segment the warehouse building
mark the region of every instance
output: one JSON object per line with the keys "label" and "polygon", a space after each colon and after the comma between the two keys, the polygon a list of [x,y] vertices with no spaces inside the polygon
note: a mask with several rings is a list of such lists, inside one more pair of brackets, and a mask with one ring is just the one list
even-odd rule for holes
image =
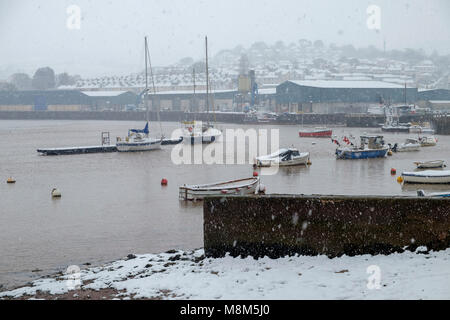
{"label": "warehouse building", "polygon": [[[149,108],[155,112],[158,108],[162,111],[184,111],[199,112],[206,111],[206,90],[202,90],[195,93],[192,91],[175,91],[159,92],[149,95]],[[216,90],[210,94],[210,110],[223,111],[228,111],[232,110],[237,92],[236,90]]]}
{"label": "warehouse building", "polygon": [[377,81],[313,80],[304,80],[300,81],[287,81],[279,85],[276,90],[277,98],[277,112],[281,113],[286,112],[295,113],[299,112],[304,113],[360,113],[367,112],[368,108],[383,104],[389,104],[406,103],[415,103],[417,98],[417,88],[406,88],[401,85]]}
{"label": "warehouse building", "polygon": [[52,90],[44,91],[34,90],[32,91],[0,91],[0,111],[86,111],[95,110],[99,111],[104,110],[124,110],[129,105],[137,105],[139,102],[139,96],[131,92],[109,91],[94,91],[84,92],[76,90]]}
{"label": "warehouse building", "polygon": [[450,112],[450,90],[446,89],[436,89],[432,90],[423,90],[418,92],[418,100],[417,104],[421,107],[431,109],[432,111],[443,112]]}

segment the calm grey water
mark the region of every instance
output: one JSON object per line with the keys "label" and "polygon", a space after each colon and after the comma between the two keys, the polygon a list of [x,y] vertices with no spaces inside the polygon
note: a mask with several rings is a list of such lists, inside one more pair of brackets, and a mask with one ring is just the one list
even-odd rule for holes
{"label": "calm grey water", "polygon": [[[54,147],[99,145],[101,131],[109,131],[113,137],[126,135],[128,128],[142,127],[144,123],[101,121],[0,121],[0,284],[5,288],[22,284],[30,279],[64,269],[73,264],[81,265],[87,262],[97,264],[123,257],[130,253],[153,253],[173,249],[189,249],[203,247],[202,204],[184,203],[178,200],[178,185],[205,183],[251,176],[253,171],[250,165],[174,165],[171,160],[172,146],[166,146],[160,151],[126,154],[119,153],[78,155],[51,157],[39,156],[35,150],[39,147]],[[413,161],[421,160],[450,159],[450,137],[438,135],[438,147],[424,148],[418,152],[399,153],[386,159],[358,160],[354,161],[336,160],[334,156],[335,145],[328,139],[299,139],[297,126],[280,126],[281,146],[293,146],[311,153],[312,167],[281,168],[277,175],[261,177],[269,193],[396,195],[414,194],[420,186],[402,187],[390,174],[391,167],[401,171],[414,169]],[[379,129],[334,128],[335,134],[357,136],[363,133],[379,133]],[[406,134],[383,134],[388,142],[402,142],[410,135]],[[166,136],[181,126],[176,123],[162,123]],[[62,200],[52,200],[49,193],[54,186],[62,191]],[[232,128],[251,128],[252,126],[221,125],[221,129]],[[14,185],[6,185],[6,179],[12,175],[18,182]],[[170,184],[161,188],[160,180],[166,177]],[[428,190],[449,190],[449,186],[439,186]],[[277,128],[272,126],[253,126],[257,129]]]}

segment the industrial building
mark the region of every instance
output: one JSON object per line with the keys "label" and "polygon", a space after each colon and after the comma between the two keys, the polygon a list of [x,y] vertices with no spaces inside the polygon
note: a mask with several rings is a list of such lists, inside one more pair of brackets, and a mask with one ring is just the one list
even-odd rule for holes
{"label": "industrial building", "polygon": [[450,90],[444,89],[435,89],[433,90],[423,90],[418,92],[418,100],[417,104],[421,107],[431,109],[432,111],[443,112],[450,112]]}
{"label": "industrial building", "polygon": [[417,88],[407,88],[401,85],[377,81],[313,80],[305,80],[297,81],[289,80],[279,85],[276,90],[277,102],[277,112],[281,113],[285,112],[298,113],[296,112],[311,113],[356,113],[367,112],[368,108],[382,104],[411,103],[415,103],[417,98]]}
{"label": "industrial building", "polygon": [[0,91],[0,111],[84,111],[95,110],[99,111],[104,110],[116,111],[125,110],[127,106],[137,106],[140,100],[139,96],[131,92],[119,91],[86,91],[86,92],[75,90],[52,90],[44,91],[35,90],[31,91]]}
{"label": "industrial building", "polygon": [[[194,93],[193,91],[174,91],[158,92],[155,94],[151,94],[148,96],[149,102],[149,108],[154,111],[158,110],[165,111],[182,111],[201,112],[206,111],[206,90],[201,90]],[[232,111],[237,91],[235,90],[215,90],[210,93],[210,110],[223,111]]]}

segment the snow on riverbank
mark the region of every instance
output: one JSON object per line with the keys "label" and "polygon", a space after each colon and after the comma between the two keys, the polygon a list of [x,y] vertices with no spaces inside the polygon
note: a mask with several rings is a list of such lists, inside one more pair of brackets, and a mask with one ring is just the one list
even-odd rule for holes
{"label": "snow on riverbank", "polygon": [[[324,256],[311,257],[307,256],[287,257],[275,260],[264,258],[259,260],[227,257],[219,259],[204,258],[202,249],[189,252],[173,251],[161,254],[153,254],[133,256],[104,266],[82,270],[80,274],[81,290],[69,292],[68,285],[73,284],[66,275],[56,275],[51,278],[36,280],[30,286],[0,293],[0,298],[42,298],[51,299],[65,294],[69,298],[76,298],[82,296],[81,292],[113,292],[106,298],[135,299],[143,298],[160,299],[319,299],[450,299],[450,249],[441,252],[419,253],[407,252],[385,256],[371,256],[343,257],[331,259]],[[380,289],[369,289],[368,285],[376,288],[377,269],[380,276]],[[87,296],[101,299],[103,294]]]}

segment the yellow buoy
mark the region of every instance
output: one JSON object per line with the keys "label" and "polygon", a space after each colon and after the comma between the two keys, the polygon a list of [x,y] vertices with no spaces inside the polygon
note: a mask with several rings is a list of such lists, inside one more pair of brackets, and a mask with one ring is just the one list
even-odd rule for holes
{"label": "yellow buoy", "polygon": [[310,160],[308,160],[307,165],[310,165],[308,166],[312,165],[312,162]]}
{"label": "yellow buoy", "polygon": [[393,154],[393,153],[390,149],[387,154],[389,155],[387,156],[392,156]]}
{"label": "yellow buoy", "polygon": [[7,180],[8,185],[9,184],[12,184],[16,183],[16,180],[11,177],[10,176]]}
{"label": "yellow buoy", "polygon": [[397,182],[399,183],[403,183],[404,179],[400,176],[397,178]]}

